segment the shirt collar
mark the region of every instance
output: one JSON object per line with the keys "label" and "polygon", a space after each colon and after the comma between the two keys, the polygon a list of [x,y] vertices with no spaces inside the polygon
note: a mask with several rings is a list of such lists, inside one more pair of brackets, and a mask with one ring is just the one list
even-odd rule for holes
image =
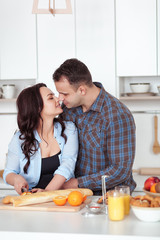
{"label": "shirt collar", "polygon": [[102,84],[98,82],[94,82],[95,85],[101,89],[99,94],[97,98],[90,108],[89,111],[91,110],[94,111],[101,112],[101,108],[102,109],[105,97],[105,89],[104,89]]}
{"label": "shirt collar", "polygon": [[[56,138],[57,137],[58,129],[58,123],[54,123],[54,137]],[[34,133],[35,137],[39,143],[42,141],[37,131],[38,130],[34,130]]]}
{"label": "shirt collar", "polygon": [[37,131],[37,130],[34,131],[35,139],[37,139],[37,140],[40,144],[41,140],[41,139]]}

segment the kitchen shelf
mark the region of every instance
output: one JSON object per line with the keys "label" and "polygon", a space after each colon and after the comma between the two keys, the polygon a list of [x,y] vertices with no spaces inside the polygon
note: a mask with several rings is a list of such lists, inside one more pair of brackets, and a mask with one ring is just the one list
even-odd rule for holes
{"label": "kitchen shelf", "polygon": [[140,97],[136,96],[138,97],[134,97],[128,96],[130,97],[126,96],[122,96],[118,99],[122,101],[125,100],[129,101],[138,100],[160,100],[160,96],[150,96]]}
{"label": "kitchen shelf", "polygon": [[8,99],[0,98],[0,102],[16,102],[17,98]]}

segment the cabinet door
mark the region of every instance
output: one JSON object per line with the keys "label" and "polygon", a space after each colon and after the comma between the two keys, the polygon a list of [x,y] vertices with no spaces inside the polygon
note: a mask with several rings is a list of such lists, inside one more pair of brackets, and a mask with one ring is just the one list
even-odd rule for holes
{"label": "cabinet door", "polygon": [[157,28],[158,34],[157,32],[158,38],[158,75],[160,75],[160,0],[157,0]]}
{"label": "cabinet door", "polygon": [[116,0],[116,36],[117,74],[119,76],[142,76],[157,75],[156,49],[156,0]]}
{"label": "cabinet door", "polygon": [[32,12],[32,8],[33,0],[0,0],[0,22],[1,22],[0,26],[1,42],[0,40],[1,48],[1,68],[0,79],[31,79],[36,78],[37,74],[36,59],[36,16]]}
{"label": "cabinet door", "polygon": [[76,54],[77,58],[85,63],[88,67],[92,75],[93,81],[97,81],[102,82],[106,90],[110,92],[111,94],[115,95],[115,59],[114,44],[115,40],[114,39],[114,0],[99,0],[101,1],[93,0],[77,0],[76,3]]}
{"label": "cabinet door", "polygon": [[[54,16],[51,14],[40,14],[37,16],[38,36],[38,77],[37,82],[42,82],[46,83],[48,87],[52,89],[54,92],[56,91],[52,77],[54,72],[66,59],[75,57],[75,30],[74,17],[75,19],[74,10],[74,0],[71,1],[72,7],[72,14],[57,14]],[[45,9],[45,3],[43,7]]]}

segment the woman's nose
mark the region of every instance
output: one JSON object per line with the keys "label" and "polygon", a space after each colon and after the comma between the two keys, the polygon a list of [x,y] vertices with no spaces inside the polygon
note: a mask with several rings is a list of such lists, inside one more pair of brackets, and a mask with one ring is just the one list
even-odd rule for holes
{"label": "woman's nose", "polygon": [[59,98],[55,96],[54,97],[55,101],[59,101]]}
{"label": "woman's nose", "polygon": [[59,101],[63,101],[64,99],[63,95],[61,94],[59,94],[58,99]]}

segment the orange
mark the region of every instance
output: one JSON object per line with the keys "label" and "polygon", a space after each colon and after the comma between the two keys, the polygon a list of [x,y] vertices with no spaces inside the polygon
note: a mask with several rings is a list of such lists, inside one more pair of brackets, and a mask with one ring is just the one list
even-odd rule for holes
{"label": "orange", "polygon": [[83,195],[83,203],[87,198],[87,196],[85,195]]}
{"label": "orange", "polygon": [[150,191],[151,192],[156,193],[155,185],[156,187],[157,183],[156,183],[155,183],[151,186]]}
{"label": "orange", "polygon": [[81,192],[77,191],[72,191],[68,196],[68,203],[72,206],[79,206],[83,201],[83,194]]}
{"label": "orange", "polygon": [[33,194],[30,192],[23,192],[21,195],[21,196]]}
{"label": "orange", "polygon": [[66,204],[67,200],[67,197],[65,196],[58,196],[54,198],[53,201],[56,205],[62,206]]}

